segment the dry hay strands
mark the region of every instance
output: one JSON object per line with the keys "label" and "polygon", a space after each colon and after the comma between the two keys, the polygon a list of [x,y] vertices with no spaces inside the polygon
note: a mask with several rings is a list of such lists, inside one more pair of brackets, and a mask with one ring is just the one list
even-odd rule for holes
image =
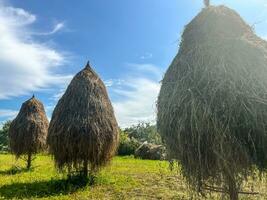
{"label": "dry hay strands", "polygon": [[255,35],[251,29],[235,11],[223,6],[210,6],[204,10],[187,25],[183,34],[179,52],[166,72],[158,99],[158,111],[157,120],[158,130],[166,144],[171,157],[178,160],[182,167],[182,171],[189,182],[196,190],[201,189],[202,185],[207,182],[223,185],[228,189],[231,199],[237,199],[239,190],[244,179],[252,173],[253,166],[257,166],[260,171],[265,170],[267,166],[267,72],[267,43]]}
{"label": "dry hay strands", "polygon": [[27,166],[28,170],[31,166],[31,163],[33,154],[38,153],[38,152],[46,149],[46,140],[48,129],[49,124],[44,108],[43,104],[33,96],[32,98],[23,103],[18,115],[12,122],[10,126],[9,132],[10,146],[11,152],[15,154],[18,159],[22,155],[27,155]]}
{"label": "dry hay strands", "polygon": [[88,173],[88,165],[90,172],[94,172],[100,167],[106,164],[112,157],[117,149],[118,141],[118,126],[114,114],[113,109],[104,84],[88,63],[85,68],[74,77],[67,89],[65,93],[59,101],[53,113],[49,128],[48,138],[48,142],[51,154],[53,155],[56,165],[60,170],[67,166],[70,172],[73,168],[79,171],[81,170],[86,176]]}

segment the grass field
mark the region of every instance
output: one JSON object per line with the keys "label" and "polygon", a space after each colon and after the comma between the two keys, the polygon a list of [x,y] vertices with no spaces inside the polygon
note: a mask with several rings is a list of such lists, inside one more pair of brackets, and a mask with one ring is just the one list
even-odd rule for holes
{"label": "grass field", "polygon": [[[172,172],[169,169],[168,163],[164,161],[156,161],[140,160],[129,157],[117,157],[112,160],[111,165],[101,170],[95,181],[94,185],[77,188],[73,186],[66,187],[66,175],[57,172],[54,168],[53,162],[49,156],[39,154],[32,164],[36,167],[30,171],[20,170],[16,171],[11,169],[13,165],[24,167],[23,161],[16,161],[14,157],[10,155],[0,154],[0,199],[44,199],[77,200],[100,199],[180,199],[222,199],[216,194],[208,194],[206,198],[194,197],[190,193],[182,176],[178,174],[178,169]],[[257,180],[255,191],[256,190],[262,193],[267,189],[263,187],[259,187],[259,185],[265,185],[267,179]],[[262,194],[255,196],[241,196],[241,199],[267,199],[267,195]],[[247,189],[252,190],[248,185]]]}

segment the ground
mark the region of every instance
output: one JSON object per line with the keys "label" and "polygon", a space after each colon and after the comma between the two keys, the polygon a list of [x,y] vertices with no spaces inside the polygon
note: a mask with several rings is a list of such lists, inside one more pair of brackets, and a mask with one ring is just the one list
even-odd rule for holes
{"label": "ground", "polygon": [[[95,182],[92,186],[88,185],[82,188],[78,188],[67,186],[65,179],[66,175],[56,171],[54,167],[53,161],[48,155],[38,155],[33,163],[34,168],[30,171],[23,170],[24,165],[23,160],[16,161],[12,155],[6,154],[0,154],[0,199],[45,199],[68,200],[109,199],[179,199],[210,199],[222,199],[216,194],[208,194],[205,198],[195,197],[190,192],[185,181],[180,174],[178,167],[173,171],[170,171],[168,162],[162,161],[157,161],[139,160],[132,157],[115,157],[108,167],[103,168],[97,176]],[[253,181],[256,183],[256,190],[262,193],[267,190],[259,185],[265,185],[266,179]],[[241,196],[241,199],[267,199],[267,194],[262,194],[255,196]],[[13,166],[19,166],[23,168],[19,170]],[[253,190],[253,188],[246,187],[249,190]]]}

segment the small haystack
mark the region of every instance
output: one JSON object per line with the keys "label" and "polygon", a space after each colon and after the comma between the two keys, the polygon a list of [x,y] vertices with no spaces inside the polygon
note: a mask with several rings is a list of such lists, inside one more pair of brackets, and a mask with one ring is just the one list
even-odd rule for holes
{"label": "small haystack", "polygon": [[33,154],[37,153],[42,150],[46,149],[46,140],[49,123],[45,112],[43,104],[33,96],[32,98],[23,103],[19,113],[15,119],[12,122],[10,126],[9,132],[10,146],[11,152],[15,154],[18,159],[22,155],[28,155],[27,162],[27,166],[28,170],[31,166],[31,163]]}
{"label": "small haystack", "polygon": [[74,77],[67,89],[65,93],[59,101],[53,113],[49,128],[48,139],[48,143],[51,153],[54,157],[56,165],[60,170],[66,165],[70,171],[73,168],[82,171],[86,177],[88,174],[88,165],[91,173],[108,162],[112,157],[116,151],[118,143],[118,126],[114,114],[113,109],[104,84],[88,63],[85,68]]}
{"label": "small haystack", "polygon": [[166,158],[166,150],[164,146],[162,145],[157,145],[145,142],[137,148],[134,155],[135,158],[138,158],[150,160],[165,160]]}
{"label": "small haystack", "polygon": [[[239,190],[242,182],[250,173],[255,165],[261,170],[267,168],[267,42],[256,36],[250,26],[248,26],[236,12],[224,6],[210,6],[205,9],[187,25],[183,34],[179,51],[165,75],[158,99],[158,116],[157,120],[158,130],[166,144],[171,157],[176,159],[181,163],[183,173],[193,187],[199,190],[208,188],[215,191],[229,192],[231,199],[237,199]],[[208,187],[207,184],[213,184],[217,187]]]}

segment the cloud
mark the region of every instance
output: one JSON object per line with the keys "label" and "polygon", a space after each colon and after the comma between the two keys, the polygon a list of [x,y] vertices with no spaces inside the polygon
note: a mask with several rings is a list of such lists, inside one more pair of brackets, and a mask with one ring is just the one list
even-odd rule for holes
{"label": "cloud", "polygon": [[7,6],[5,7],[0,1],[0,14],[1,18],[5,18],[5,20],[8,24],[10,26],[22,26],[30,24],[36,21],[36,16],[27,12],[24,10],[20,8],[16,8]]}
{"label": "cloud", "polygon": [[18,111],[7,109],[0,109],[0,118],[6,118],[11,119],[15,117],[18,113]]}
{"label": "cloud", "polygon": [[[135,74],[129,70],[129,76],[119,85],[114,85],[109,89],[113,97],[113,104],[116,117],[121,128],[125,128],[138,123],[142,121],[150,122],[154,123],[156,118],[156,102],[157,98],[160,88],[159,77],[161,77],[161,69],[151,64],[127,64],[128,67],[134,67]],[[154,73],[143,73],[151,71]]]}
{"label": "cloud", "polygon": [[53,95],[50,99],[54,101],[55,102],[56,102],[62,97],[66,90],[67,86],[65,87],[60,88],[58,92]]}
{"label": "cloud", "polygon": [[52,35],[62,30],[63,28],[64,30],[65,25],[62,21],[61,23],[57,23],[54,27],[50,32],[45,32],[35,33],[37,32],[33,33],[31,34],[33,35],[44,35],[42,36]]}
{"label": "cloud", "polygon": [[151,53],[146,53],[139,58],[144,60],[145,59],[149,59],[153,57],[153,54]]}
{"label": "cloud", "polygon": [[160,86],[158,82],[143,78],[144,79],[135,79],[127,80],[127,85],[128,89],[115,90],[115,93],[123,97],[119,100],[114,102],[113,104],[115,112],[119,125],[123,128],[136,124],[142,121],[155,122],[156,114],[156,100],[159,92]]}
{"label": "cloud", "polygon": [[54,28],[50,33],[51,34],[53,34],[63,29],[65,25],[63,24],[65,23],[60,23],[56,24]]}
{"label": "cloud", "polygon": [[157,79],[160,79],[162,77],[163,73],[163,71],[158,67],[152,64],[141,64],[131,63],[127,63],[127,66],[131,67],[133,71],[134,70],[138,72],[141,72],[152,73],[152,75],[156,76]]}
{"label": "cloud", "polygon": [[106,87],[111,87],[115,85],[117,86],[120,85],[121,85],[126,81],[122,79],[107,79],[109,80],[105,80],[104,83]]}
{"label": "cloud", "polygon": [[[0,75],[0,99],[5,99],[10,97],[23,95],[53,85],[60,84],[67,81],[70,77],[55,74],[54,68],[64,64],[66,59],[63,53],[45,44],[37,42],[34,37],[30,34],[31,30],[30,25],[36,21],[36,16],[20,8],[8,7],[0,3]],[[63,26],[61,25],[55,27],[53,31],[57,31]]]}

